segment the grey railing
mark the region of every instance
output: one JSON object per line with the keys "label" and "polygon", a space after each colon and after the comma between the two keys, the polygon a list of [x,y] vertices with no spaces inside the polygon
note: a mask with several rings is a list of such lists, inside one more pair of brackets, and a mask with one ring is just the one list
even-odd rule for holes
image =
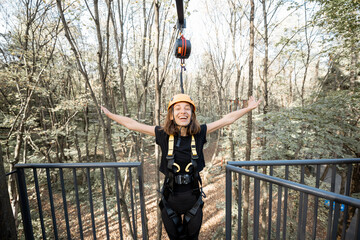
{"label": "grey railing", "polygon": [[[132,231],[134,240],[141,234],[143,239],[147,239],[147,231],[145,225],[145,208],[143,186],[142,164],[136,162],[129,163],[79,163],[57,164],[19,164],[15,165],[17,175],[23,226],[26,239],[36,239],[40,238],[47,239],[79,239],[90,238],[110,239],[110,235],[118,239],[128,238]],[[128,226],[124,229],[126,219],[130,219]],[[138,171],[135,178],[133,171]],[[129,184],[122,184],[125,180]],[[140,221],[141,231],[138,225]],[[140,212],[137,210],[140,205]]]}
{"label": "grey railing", "polygon": [[[249,235],[256,239],[261,237],[269,239],[338,239],[360,239],[360,200],[349,196],[351,179],[353,172],[353,164],[360,164],[360,159],[324,159],[320,160],[261,161],[237,162],[228,162],[226,169],[226,239],[232,239],[232,229],[237,233],[237,239],[243,239],[242,227],[244,214],[244,203],[243,188],[251,188],[249,201],[248,222]],[[232,191],[233,184],[238,186],[238,195],[234,196]],[[237,199],[236,203],[237,211],[233,209],[232,200]],[[248,177],[249,186],[244,186],[244,177]],[[233,182],[232,174],[237,174],[238,182]],[[353,218],[351,224],[348,223],[350,214]],[[339,182],[339,177],[345,178],[347,179]],[[262,170],[263,174],[257,171]],[[312,186],[307,186],[313,182]],[[342,194],[336,193],[341,191]]]}

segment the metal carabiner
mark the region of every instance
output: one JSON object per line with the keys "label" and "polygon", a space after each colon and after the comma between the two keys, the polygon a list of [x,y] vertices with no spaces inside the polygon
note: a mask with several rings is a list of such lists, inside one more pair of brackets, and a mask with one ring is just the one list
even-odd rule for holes
{"label": "metal carabiner", "polygon": [[190,172],[189,167],[193,165],[191,162],[186,166],[185,171],[186,172]]}
{"label": "metal carabiner", "polygon": [[180,167],[177,163],[172,163],[174,164],[172,165],[177,167],[177,169],[176,173],[180,171],[181,168]]}

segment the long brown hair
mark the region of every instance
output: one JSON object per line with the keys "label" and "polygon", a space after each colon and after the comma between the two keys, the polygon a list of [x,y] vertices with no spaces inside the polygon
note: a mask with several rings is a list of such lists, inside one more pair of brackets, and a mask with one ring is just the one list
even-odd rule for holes
{"label": "long brown hair", "polygon": [[[175,135],[180,134],[176,123],[174,119],[172,121],[171,118],[173,115],[173,106],[169,108],[169,109],[166,116],[163,129],[169,135]],[[190,105],[191,107],[192,112],[191,116],[191,120],[190,124],[187,128],[187,135],[194,135],[200,132],[201,128],[200,129],[200,125],[196,118],[196,114],[192,105]]]}

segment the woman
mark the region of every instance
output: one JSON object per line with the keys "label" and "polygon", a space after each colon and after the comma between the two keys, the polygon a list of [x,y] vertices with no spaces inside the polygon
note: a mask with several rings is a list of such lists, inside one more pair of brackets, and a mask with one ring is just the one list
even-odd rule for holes
{"label": "woman", "polygon": [[206,142],[206,135],[228,125],[230,125],[245,114],[258,107],[260,101],[255,101],[254,97],[250,97],[247,107],[230,113],[219,120],[208,124],[200,125],[196,119],[196,106],[192,99],[186,94],[178,94],[171,99],[168,105],[168,110],[164,125],[163,127],[157,126],[151,126],[140,123],[130,118],[113,114],[103,107],[101,107],[103,111],[110,119],[114,120],[129,129],[156,137],[156,143],[161,147],[162,153],[161,164],[159,169],[165,176],[160,205],[164,225],[170,239],[198,239],[202,221],[203,194],[199,172],[204,168],[205,164],[203,153],[203,146]]}

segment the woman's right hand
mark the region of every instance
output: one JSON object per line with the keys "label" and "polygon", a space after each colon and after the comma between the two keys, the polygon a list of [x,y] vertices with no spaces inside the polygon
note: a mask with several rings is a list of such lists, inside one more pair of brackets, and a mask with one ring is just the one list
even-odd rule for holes
{"label": "woman's right hand", "polygon": [[101,109],[105,115],[107,115],[111,113],[108,109],[103,106],[101,106]]}

